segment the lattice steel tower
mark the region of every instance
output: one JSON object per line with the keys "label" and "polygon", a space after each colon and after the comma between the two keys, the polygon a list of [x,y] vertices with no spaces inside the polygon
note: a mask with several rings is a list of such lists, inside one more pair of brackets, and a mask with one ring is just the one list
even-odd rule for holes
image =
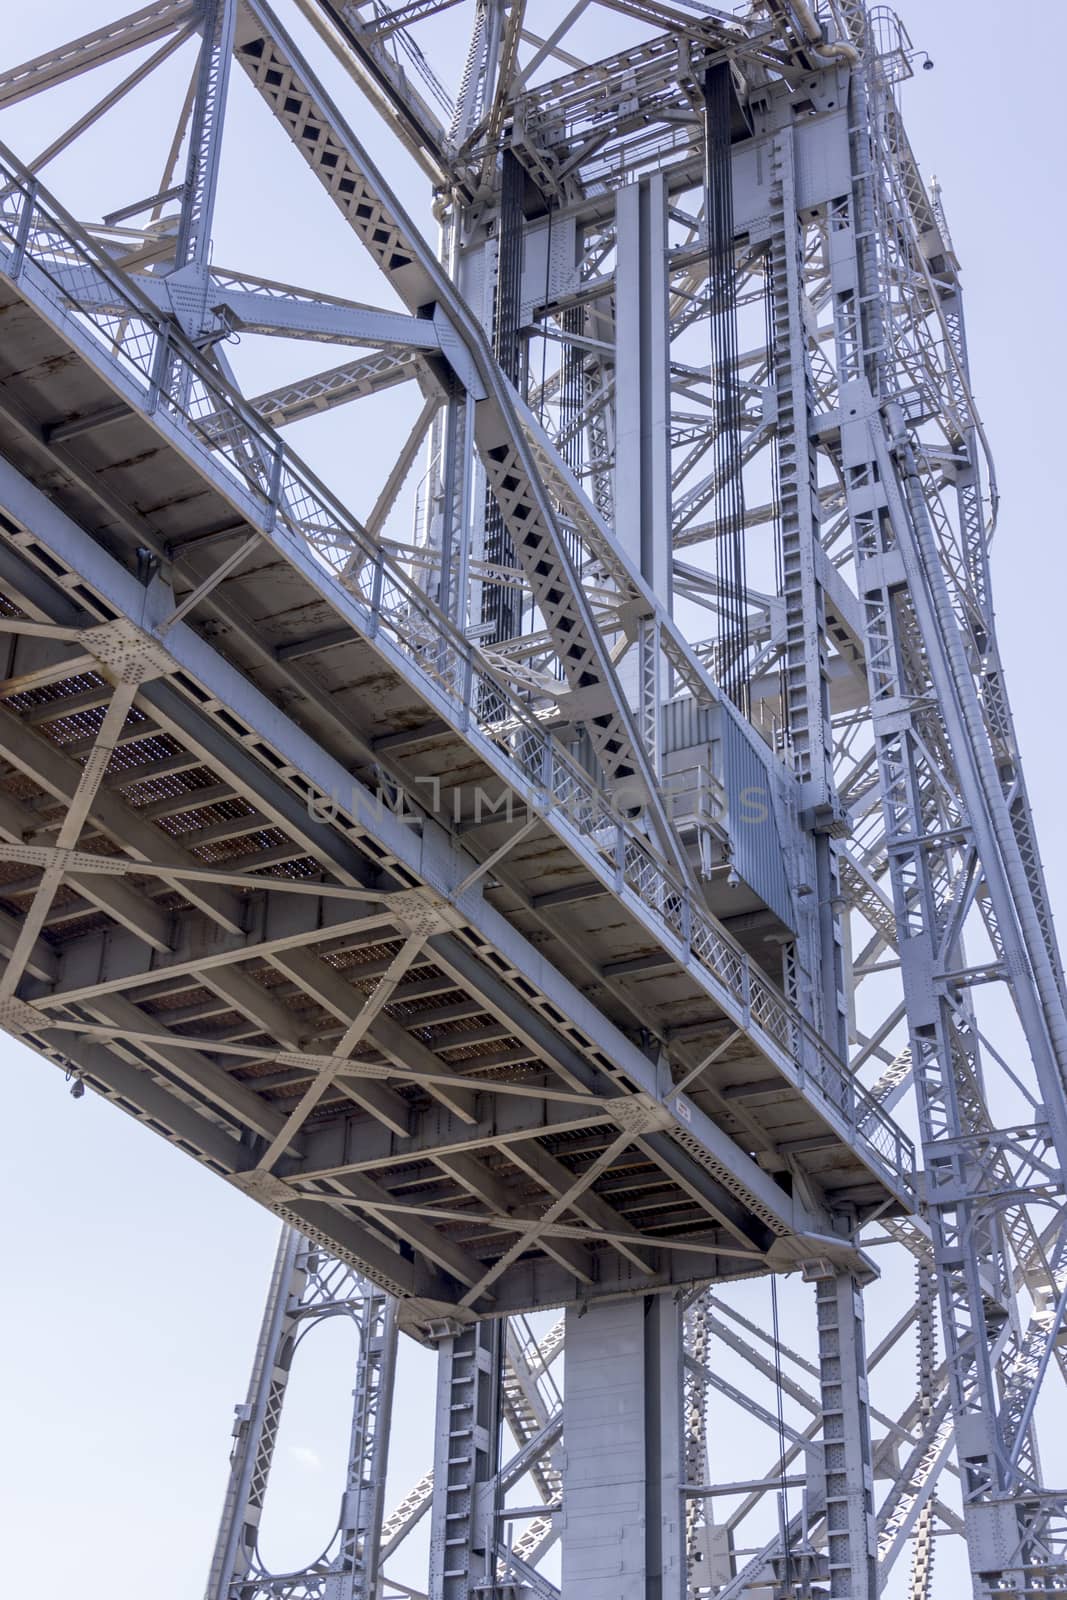
{"label": "lattice steel tower", "polygon": [[[210,1577],[208,1599],[665,1600],[959,1595],[1026,1597],[1067,1593],[1067,1494],[1047,1486],[1038,1454],[1039,1390],[1066,1377],[1067,1001],[993,627],[987,556],[998,505],[989,449],[971,394],[956,256],[937,190],[918,175],[898,106],[916,51],[890,9],[853,0],[755,0],[731,13],[695,0],[278,0],[160,0],[1,74],[0,210],[0,1024],[285,1221]],[[350,1462],[334,1541],[300,1573],[270,1573],[259,1548],[259,1517],[290,1365],[308,1326],[331,1315],[358,1327]],[[421,1484],[385,1515],[398,1330],[437,1349],[437,1410]],[[725,1404],[771,1431],[759,1472],[713,1421]],[[812,1284],[810,1334],[746,1282]],[[299,226],[310,288],[279,281],[273,251]],[[429,1517],[429,1575],[398,1577],[406,1534]],[[302,373],[260,393],[271,337]],[[894,1305],[882,1337],[864,1340],[880,1271]],[[356,352],[308,376],[307,339]],[[901,1401],[901,1350],[915,1340],[919,1382]],[[290,447],[296,422],[328,485]]]}

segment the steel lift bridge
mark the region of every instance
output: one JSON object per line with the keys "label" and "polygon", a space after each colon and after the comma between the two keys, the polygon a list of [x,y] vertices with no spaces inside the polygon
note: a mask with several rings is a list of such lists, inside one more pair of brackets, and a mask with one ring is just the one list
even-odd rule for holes
{"label": "steel lift bridge", "polygon": [[[0,75],[4,124],[78,77],[79,113],[43,150],[0,151],[0,1024],[286,1222],[211,1572],[209,1599],[666,1600],[961,1595],[1033,1597],[1067,1593],[1067,1497],[1043,1477],[1036,1430],[1067,1371],[1063,1166],[1067,1151],[1065,988],[993,631],[987,553],[997,509],[990,454],[971,396],[956,259],[937,190],[921,180],[899,114],[915,51],[896,18],[859,0],[761,0],[730,13],[696,0],[347,0],[159,0]],[[352,1318],[359,1334],[351,1456],[335,1541],[305,1572],[270,1573],[256,1535],[289,1366],[306,1330],[326,1315]],[[252,112],[267,175],[288,173],[377,305],[217,265],[229,166],[251,158],[224,130]],[[399,1329],[438,1350],[432,1471],[393,1512],[383,1499]],[[244,395],[228,351],[236,336],[352,346],[342,364]],[[812,1284],[812,1334],[773,1325],[730,1281],[772,1274]],[[96,138],[114,208],[101,217],[49,187],[51,162]],[[724,1397],[768,1435],[765,1470],[738,1480],[736,1443],[708,1424]],[[139,152],[110,129],[139,95],[139,143],[159,134],[158,187],[129,192]],[[334,443],[332,488],[294,453],[286,427],[318,416]],[[393,1582],[401,1542],[424,1514],[430,1526],[429,1578]],[[887,1332],[865,1349],[863,1291],[881,1275],[896,1297]]]}

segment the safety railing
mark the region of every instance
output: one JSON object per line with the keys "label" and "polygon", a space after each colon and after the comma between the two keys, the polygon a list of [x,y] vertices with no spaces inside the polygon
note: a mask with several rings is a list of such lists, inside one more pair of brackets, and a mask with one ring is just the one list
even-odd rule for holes
{"label": "safety railing", "polygon": [[793,1006],[668,869],[634,820],[614,812],[591,776],[566,753],[507,682],[492,673],[474,648],[240,396],[234,394],[156,308],[17,162],[0,145],[0,271],[47,300],[57,320],[92,336],[102,365],[108,358],[137,389],[145,413],[163,415],[182,429],[196,449],[227,473],[257,506],[265,532],[286,532],[334,574],[362,611],[366,636],[382,640],[451,703],[455,725],[492,743],[529,787],[550,825],[577,839],[655,935],[706,978],[716,999],[802,1092],[811,1091],[846,1122],[851,1141],[908,1186],[915,1156],[909,1140]]}

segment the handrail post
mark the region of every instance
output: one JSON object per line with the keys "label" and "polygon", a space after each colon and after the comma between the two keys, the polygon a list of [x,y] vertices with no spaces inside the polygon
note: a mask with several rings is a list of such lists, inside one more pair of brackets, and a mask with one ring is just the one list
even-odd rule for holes
{"label": "handrail post", "polygon": [[21,275],[28,249],[28,243],[33,215],[36,209],[38,192],[38,182],[34,179],[23,189],[24,203],[20,213],[12,255],[11,275],[14,280]]}

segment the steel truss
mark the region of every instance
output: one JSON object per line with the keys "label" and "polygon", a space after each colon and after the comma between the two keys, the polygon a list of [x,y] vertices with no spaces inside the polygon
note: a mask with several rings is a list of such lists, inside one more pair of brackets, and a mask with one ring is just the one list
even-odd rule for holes
{"label": "steel truss", "polygon": [[[998,504],[989,448],[971,394],[958,267],[939,192],[922,183],[900,116],[911,41],[885,7],[764,0],[737,16],[688,0],[581,0],[564,13],[514,0],[293,0],[174,0],[142,9],[0,75],[0,113],[101,72],[100,96],[28,160],[0,147],[0,881],[0,1025],[275,1212],[285,1222],[209,1583],[209,1600],[469,1599],[616,1600],[958,1594],[960,1569],[939,1548],[963,1538],[975,1600],[1061,1593],[1067,1583],[1067,1496],[1045,1483],[1037,1443],[1048,1391],[1066,1378],[1067,996],[993,629],[988,552]],[[350,1462],[334,1542],[299,1574],[265,1570],[257,1532],[287,1375],[306,1328],[327,1315],[359,1329]],[[216,263],[235,84],[303,161],[340,249],[363,250],[388,284],[380,307]],[[129,96],[187,65],[152,194],[120,193],[101,217],[66,210],[39,174],[80,139],[114,143]],[[386,1515],[385,1478],[398,1330],[437,1349],[437,1418],[422,1480]],[[408,416],[379,475],[340,460],[330,488],[307,469],[283,431],[393,389]],[[349,360],[244,395],[226,347],[236,338],[352,346]],[[438,248],[430,248],[362,136],[369,99],[432,201]],[[793,1273],[813,1287],[811,1335],[788,1331],[730,1282]],[[738,1413],[769,1433],[766,1469],[739,1479],[715,1423]],[[876,1340],[863,1328],[880,1262],[898,1302]],[[881,1378],[914,1339],[919,1380],[904,1405]],[[429,1574],[400,1573],[408,1533],[429,1517]],[[324,88],[323,51],[342,67],[340,104]]]}

